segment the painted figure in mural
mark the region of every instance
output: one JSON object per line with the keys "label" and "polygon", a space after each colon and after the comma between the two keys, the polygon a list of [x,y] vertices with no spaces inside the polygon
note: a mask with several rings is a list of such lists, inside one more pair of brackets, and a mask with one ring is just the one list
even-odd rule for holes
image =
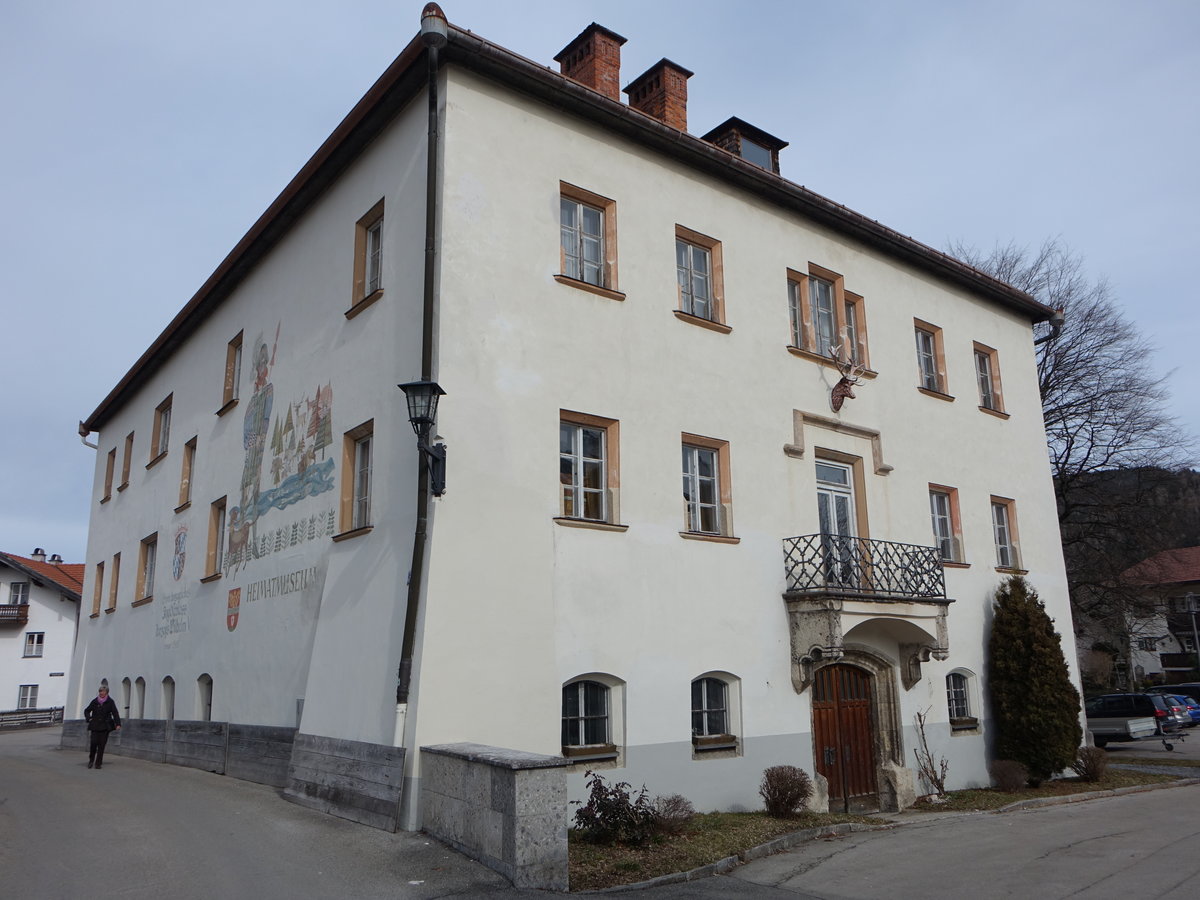
{"label": "painted figure in mural", "polygon": [[109,696],[107,681],[103,681],[99,688],[97,697],[93,698],[83,712],[89,734],[89,755],[88,768],[102,769],[104,753],[110,731],[121,730],[121,721],[116,704]]}
{"label": "painted figure in mural", "polygon": [[264,340],[258,340],[254,358],[255,380],[253,392],[246,409],[243,430],[243,440],[245,452],[244,465],[240,488],[240,516],[243,526],[250,529],[249,549],[255,548],[257,533],[255,525],[258,514],[262,462],[267,440],[273,404],[273,385],[269,380],[270,370],[274,363],[281,322],[277,329],[274,344],[269,351]]}

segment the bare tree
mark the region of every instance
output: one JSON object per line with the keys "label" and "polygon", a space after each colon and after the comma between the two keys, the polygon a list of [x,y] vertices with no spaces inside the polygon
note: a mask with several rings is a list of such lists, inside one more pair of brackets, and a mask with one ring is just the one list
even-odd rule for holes
{"label": "bare tree", "polygon": [[1087,276],[1081,259],[1060,241],[1052,238],[1035,251],[1010,243],[985,254],[961,244],[952,245],[949,252],[977,268],[1023,290],[1065,315],[1061,329],[1047,323],[1037,326],[1038,378],[1074,611],[1096,621],[1127,642],[1131,623],[1142,615],[1143,593],[1124,584],[1119,576],[1126,568],[1165,546],[1162,507],[1163,481],[1191,463],[1195,444],[1167,409],[1169,376],[1154,373],[1153,346],[1120,308],[1106,281]]}

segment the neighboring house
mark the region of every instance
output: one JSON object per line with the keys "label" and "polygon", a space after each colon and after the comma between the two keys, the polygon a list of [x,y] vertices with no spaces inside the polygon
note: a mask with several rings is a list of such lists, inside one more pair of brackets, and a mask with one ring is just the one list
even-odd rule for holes
{"label": "neighboring house", "polygon": [[80,596],[85,564],[66,564],[56,554],[48,560],[42,548],[36,548],[30,558],[0,551],[0,712],[16,710],[46,710],[65,707],[67,695],[67,678],[75,645]]}
{"label": "neighboring house", "polygon": [[[1026,294],[780,176],[782,141],[735,117],[697,137],[687,130],[687,69],[664,59],[619,91],[621,36],[592,24],[559,54],[563,75],[453,26],[436,71],[436,136],[428,136],[427,50],[415,38],[80,429],[98,440],[82,629],[67,716],[75,718],[102,676],[131,720],[191,720],[298,728],[297,744],[344,758],[304,763],[312,771],[406,747],[402,825],[420,825],[421,746],[463,741],[572,758],[569,795],[579,799],[588,768],[711,809],[755,809],[763,768],[788,762],[820,775],[832,808],[897,808],[925,790],[914,773],[915,714],[929,711],[929,746],[949,760],[949,787],[988,784],[985,643],[994,591],[1005,577],[1025,573],[1070,642],[1071,620],[1036,377],[1033,327],[1053,313]],[[413,413],[427,452],[419,453],[399,384],[421,381],[447,393],[436,413]]]}
{"label": "neighboring house", "polygon": [[1125,582],[1144,587],[1147,597],[1143,607],[1156,610],[1153,615],[1141,616],[1134,620],[1131,637],[1131,658],[1135,677],[1169,684],[1195,681],[1200,674],[1200,662],[1197,657],[1197,633],[1200,629],[1200,545],[1163,551],[1150,557],[1127,570],[1122,577]]}

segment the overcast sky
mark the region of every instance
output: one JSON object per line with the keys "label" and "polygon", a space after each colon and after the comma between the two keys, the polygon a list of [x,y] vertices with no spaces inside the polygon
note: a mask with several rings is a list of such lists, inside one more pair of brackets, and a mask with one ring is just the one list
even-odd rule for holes
{"label": "overcast sky", "polygon": [[[938,248],[959,240],[986,249],[998,242],[1031,245],[1058,236],[1085,259],[1090,275],[1107,278],[1129,314],[1160,349],[1147,366],[1174,373],[1172,410],[1191,431],[1200,433],[1199,305],[1194,293],[1200,207],[1200,4],[1192,0],[1004,0],[844,0],[838,3],[801,2],[445,0],[449,20],[544,65],[592,20],[624,35],[622,86],[664,56],[690,69],[688,126],[697,136],[734,114],[792,143],[780,157],[783,176]],[[26,554],[36,545],[83,562],[95,452],[82,445],[75,431],[418,29],[422,0],[117,0],[0,0],[0,210],[0,287],[5,425],[0,460],[0,550]]]}

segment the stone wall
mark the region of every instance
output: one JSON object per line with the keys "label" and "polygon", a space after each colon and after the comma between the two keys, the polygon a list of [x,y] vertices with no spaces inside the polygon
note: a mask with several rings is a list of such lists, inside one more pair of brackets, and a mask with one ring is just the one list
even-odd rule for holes
{"label": "stone wall", "polygon": [[421,747],[422,819],[425,831],[509,878],[517,888],[568,890],[567,791],[565,768],[571,761],[561,758],[468,743]]}

